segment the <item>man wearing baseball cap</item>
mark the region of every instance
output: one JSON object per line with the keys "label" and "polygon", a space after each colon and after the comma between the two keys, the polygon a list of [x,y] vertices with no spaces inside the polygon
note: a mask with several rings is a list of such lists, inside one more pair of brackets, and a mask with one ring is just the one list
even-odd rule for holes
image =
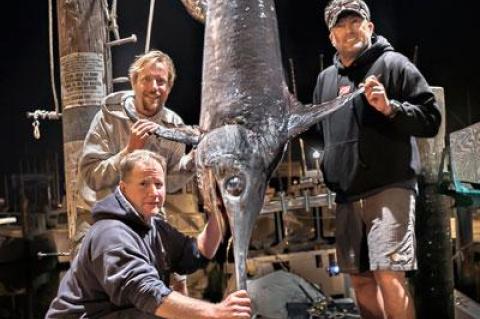
{"label": "man wearing baseball cap", "polygon": [[433,94],[422,74],[406,57],[396,52],[385,38],[375,34],[370,11],[363,0],[333,0],[325,7],[325,21],[328,27],[330,41],[336,51],[332,65],[319,74],[313,97],[314,104],[318,104],[352,92],[359,86],[364,86],[365,93],[357,97],[321,122],[316,136],[323,145],[325,151],[322,165],[323,175],[327,186],[336,193],[336,243],[338,262],[342,272],[350,274],[357,301],[363,318],[414,318],[414,305],[405,283],[405,272],[417,268],[414,226],[417,183],[416,177],[420,168],[418,149],[414,137],[432,137],[436,135],[441,121],[441,116]]}

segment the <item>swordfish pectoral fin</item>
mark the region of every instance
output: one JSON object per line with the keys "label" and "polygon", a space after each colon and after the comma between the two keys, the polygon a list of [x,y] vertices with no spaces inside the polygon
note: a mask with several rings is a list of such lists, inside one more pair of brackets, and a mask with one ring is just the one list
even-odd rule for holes
{"label": "swordfish pectoral fin", "polygon": [[[194,147],[197,146],[202,136],[202,133],[197,127],[184,125],[173,128],[168,128],[160,126],[153,133],[158,137],[192,146]],[[125,105],[123,109],[130,120],[134,123],[138,121],[138,117]]]}
{"label": "swordfish pectoral fin", "polygon": [[299,102],[291,108],[289,115],[288,126],[288,138],[290,139],[306,131],[313,125],[319,122],[325,117],[341,108],[357,96],[364,93],[364,88],[362,87],[353,92],[323,103],[319,105],[308,105],[310,106],[303,105]]}
{"label": "swordfish pectoral fin", "polygon": [[202,23],[205,23],[206,17],[207,8],[207,4],[208,0],[181,0],[181,1],[191,16],[196,20]]}

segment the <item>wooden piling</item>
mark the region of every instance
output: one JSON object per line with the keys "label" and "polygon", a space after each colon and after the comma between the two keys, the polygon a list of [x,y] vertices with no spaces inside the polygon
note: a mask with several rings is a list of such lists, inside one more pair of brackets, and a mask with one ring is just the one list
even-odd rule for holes
{"label": "wooden piling", "polygon": [[433,87],[434,92],[442,114],[442,124],[436,137],[428,139],[417,139],[422,163],[422,172],[419,182],[419,194],[416,207],[416,226],[418,269],[413,275],[412,279],[417,318],[435,318],[454,319],[454,299],[453,295],[454,285],[450,224],[451,210],[451,200],[448,196],[440,194],[438,190],[440,164],[443,150],[445,146],[445,101],[443,88]]}
{"label": "wooden piling", "polygon": [[108,74],[106,66],[109,55],[105,45],[108,36],[106,19],[102,10],[102,1],[94,0],[57,0],[57,9],[60,59],[61,93],[63,109],[62,116],[64,148],[67,209],[70,239],[75,234],[77,221],[78,191],[78,160],[82,150],[84,139],[94,115],[99,109],[102,99],[107,93]]}

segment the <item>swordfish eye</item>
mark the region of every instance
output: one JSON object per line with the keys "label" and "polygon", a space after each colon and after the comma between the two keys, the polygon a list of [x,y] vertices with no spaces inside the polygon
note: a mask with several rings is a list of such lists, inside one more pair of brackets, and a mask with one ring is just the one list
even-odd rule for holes
{"label": "swordfish eye", "polygon": [[233,196],[238,196],[243,192],[245,185],[243,178],[239,176],[233,176],[226,180],[225,184],[225,188],[228,193]]}

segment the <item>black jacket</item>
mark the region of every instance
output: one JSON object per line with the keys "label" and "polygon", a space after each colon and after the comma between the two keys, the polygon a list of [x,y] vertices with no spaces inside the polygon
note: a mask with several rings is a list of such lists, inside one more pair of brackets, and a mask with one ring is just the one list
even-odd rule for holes
{"label": "black jacket", "polygon": [[337,193],[337,202],[344,202],[358,199],[390,186],[413,187],[415,175],[420,171],[420,161],[417,146],[414,137],[432,137],[436,135],[441,122],[441,116],[433,94],[426,81],[416,67],[404,56],[396,52],[384,37],[373,35],[372,46],[363,52],[350,67],[344,67],[335,55],[334,64],[319,74],[313,98],[315,104],[330,100],[343,93],[351,92],[370,75],[376,75],[385,87],[388,98],[401,102],[401,108],[393,119],[388,118],[368,104],[364,95],[359,96],[344,107],[321,122],[318,138],[323,142],[325,154],[322,164],[322,169],[327,186]]}
{"label": "black jacket", "polygon": [[94,223],[84,238],[79,252],[60,284],[57,297],[53,301],[45,318],[126,318],[134,312],[136,318],[152,317],[155,310],[171,292],[168,282],[170,272],[191,273],[208,262],[199,252],[195,239],[183,235],[158,217],[153,217],[148,224],[139,216],[117,187],[115,192],[96,204],[93,209]]}

